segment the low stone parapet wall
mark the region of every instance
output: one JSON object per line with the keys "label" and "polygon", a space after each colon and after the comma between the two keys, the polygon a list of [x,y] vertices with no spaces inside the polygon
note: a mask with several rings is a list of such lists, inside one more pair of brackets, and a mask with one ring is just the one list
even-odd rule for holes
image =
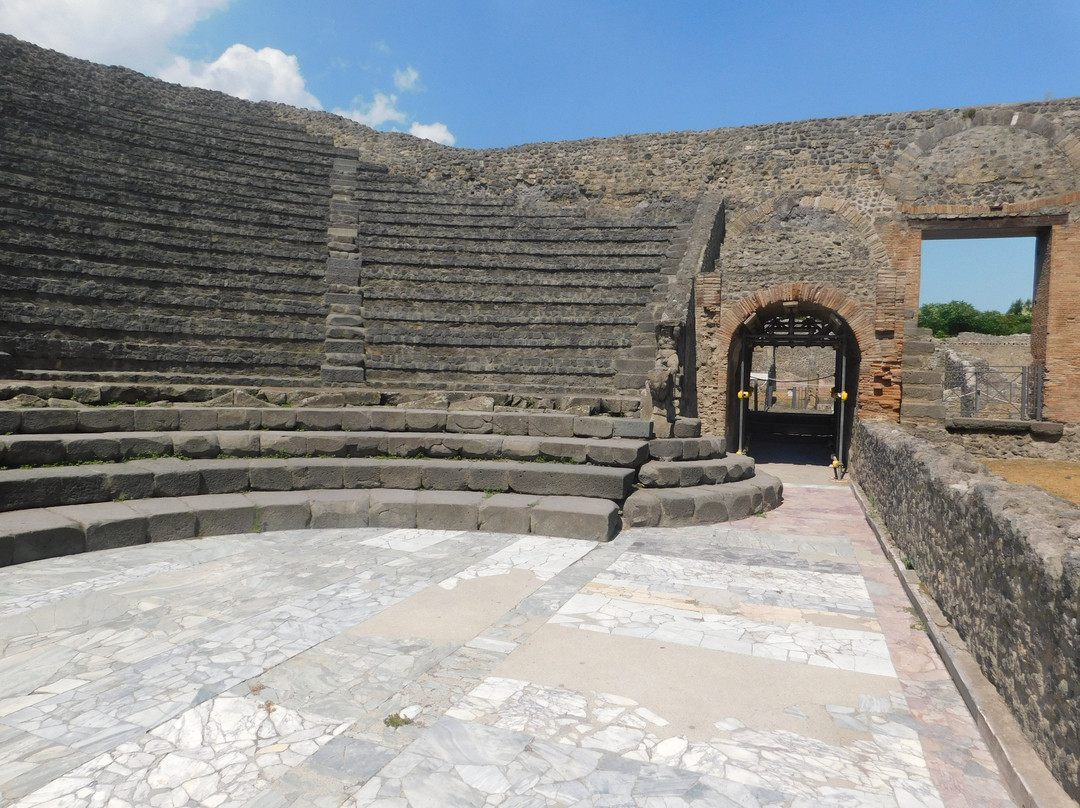
{"label": "low stone parapet wall", "polygon": [[984,673],[1001,694],[1053,773],[1074,799],[1080,797],[1080,545],[1080,509],[1037,489],[1009,484],[963,454],[941,449],[890,424],[860,421],[854,429],[851,470],[902,553],[966,643]]}

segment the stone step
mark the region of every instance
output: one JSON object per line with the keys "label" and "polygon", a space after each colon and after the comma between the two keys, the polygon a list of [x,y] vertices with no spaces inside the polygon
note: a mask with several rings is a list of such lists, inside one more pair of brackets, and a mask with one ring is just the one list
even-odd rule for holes
{"label": "stone step", "polygon": [[704,436],[706,437],[656,439],[649,442],[650,459],[657,461],[674,461],[674,462],[722,458],[726,456],[726,443],[724,438],[715,436]]}
{"label": "stone step", "polygon": [[469,435],[440,432],[417,432],[271,431],[216,430],[206,431],[137,432],[133,431],[88,434],[0,435],[0,468],[17,469],[92,462],[116,462],[149,457],[176,457],[197,459],[271,457],[373,457],[377,456],[484,459],[505,459],[521,461],[546,460],[631,468],[641,467],[648,459],[647,441],[612,438],[556,438],[489,434]]}
{"label": "stone step", "polygon": [[590,416],[548,411],[491,411],[428,409],[389,406],[281,407],[268,404],[264,407],[146,406],[0,408],[0,435],[77,433],[146,432],[237,430],[297,430],[364,432],[442,432],[564,438],[624,438],[648,441],[652,436],[652,422],[600,415]]}
{"label": "stone step", "polygon": [[306,490],[198,495],[53,507],[0,514],[0,566],[72,554],[152,542],[267,531],[330,528],[384,527],[522,533],[599,541],[612,540],[620,528],[618,505],[611,501],[580,497],[433,491],[388,489],[336,490]]}
{"label": "stone step", "polygon": [[541,273],[503,270],[456,268],[452,273],[432,272],[431,268],[400,264],[390,265],[386,264],[374,265],[365,264],[363,268],[364,286],[376,281],[423,285],[437,279],[439,283],[469,285],[479,287],[490,285],[500,289],[525,289],[551,287],[558,289],[621,289],[629,287],[651,289],[655,284],[655,278],[650,272],[627,272],[619,270],[608,270],[598,276],[595,272],[576,271],[545,272]]}
{"label": "stone step", "polygon": [[612,245],[661,244],[666,248],[671,234],[671,228],[630,227],[622,225],[601,226],[590,220],[561,219],[556,221],[541,219],[524,229],[520,218],[508,216],[500,223],[494,223],[488,218],[476,217],[474,222],[454,224],[431,223],[426,218],[405,213],[399,216],[380,214],[363,217],[357,231],[364,236],[401,239],[446,239],[484,243],[493,240],[523,244],[545,245],[551,242],[564,242],[569,236],[575,244],[595,242]]}
{"label": "stone step", "polygon": [[635,469],[554,463],[503,461],[376,458],[258,458],[194,460],[158,458],[121,463],[5,470],[0,471],[0,509],[6,511],[160,497],[236,493],[248,491],[287,491],[312,488],[400,488],[419,490],[500,492],[554,496],[583,496],[623,502],[633,489]]}
{"label": "stone step", "polygon": [[732,455],[722,458],[678,462],[652,461],[641,467],[638,479],[640,484],[646,488],[691,487],[705,485],[716,485],[746,479],[754,476],[755,468],[754,460],[744,455]]}
{"label": "stone step", "polygon": [[396,249],[368,247],[360,240],[365,262],[375,265],[404,265],[415,268],[429,268],[433,270],[480,269],[508,269],[537,272],[576,272],[609,270],[623,272],[631,271],[660,273],[663,257],[659,255],[637,255],[570,252],[560,255],[478,251],[474,252],[424,250],[419,252],[403,247]]}
{"label": "stone step", "polygon": [[641,489],[633,493],[626,501],[623,508],[623,524],[627,527],[683,526],[707,524],[736,520],[773,509],[782,501],[783,484],[779,479],[767,474],[759,473],[749,479],[717,485],[707,485],[688,488],[669,488]]}

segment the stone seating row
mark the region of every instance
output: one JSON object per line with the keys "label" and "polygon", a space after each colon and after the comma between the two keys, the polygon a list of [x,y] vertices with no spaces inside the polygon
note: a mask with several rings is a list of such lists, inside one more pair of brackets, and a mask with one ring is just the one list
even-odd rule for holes
{"label": "stone seating row", "polygon": [[783,488],[782,481],[771,475],[759,472],[739,481],[685,488],[642,488],[634,492],[623,504],[623,524],[628,527],[682,526],[710,524],[745,518],[777,507],[782,500]]}
{"label": "stone seating row", "polygon": [[600,541],[610,540],[619,530],[618,506],[611,501],[578,497],[407,490],[391,489],[351,490],[344,489],[186,496],[68,506],[0,513],[0,567],[56,556],[151,542],[218,535],[312,528],[390,527],[522,533]]}
{"label": "stone seating row", "polygon": [[600,498],[622,503],[634,489],[635,470],[631,468],[515,461],[382,458],[257,458],[190,460],[159,458],[120,463],[0,470],[0,512],[74,504],[210,494],[319,489],[395,488],[413,490],[469,491]]}
{"label": "stone seating row", "polygon": [[642,440],[512,436],[485,434],[397,432],[371,431],[366,432],[262,430],[180,431],[164,432],[118,432],[0,436],[0,468],[14,469],[95,462],[112,462],[168,456],[191,459],[324,456],[343,457],[371,457],[375,456],[482,459],[543,460],[638,468],[650,460],[649,443]]}
{"label": "stone seating row", "polygon": [[[639,419],[576,415],[547,411],[497,411],[416,409],[389,406],[308,408],[304,407],[281,407],[268,404],[262,407],[131,406],[85,407],[52,407],[0,409],[0,435],[140,431],[281,430],[421,432],[444,432],[480,434],[527,435],[538,437],[566,437],[650,439],[653,435],[653,423]],[[695,436],[700,434],[700,423],[694,419],[681,419],[680,423]]]}

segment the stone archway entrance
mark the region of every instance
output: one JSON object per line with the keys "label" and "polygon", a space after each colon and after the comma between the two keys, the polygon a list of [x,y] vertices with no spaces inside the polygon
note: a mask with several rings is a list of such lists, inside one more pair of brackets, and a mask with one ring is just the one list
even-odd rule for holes
{"label": "stone archway entrance", "polygon": [[851,426],[855,412],[859,378],[860,352],[855,332],[839,313],[821,304],[795,299],[770,302],[748,315],[733,333],[728,356],[727,411],[727,445],[752,454],[764,443],[799,448],[801,456],[827,462],[832,454],[846,465]]}

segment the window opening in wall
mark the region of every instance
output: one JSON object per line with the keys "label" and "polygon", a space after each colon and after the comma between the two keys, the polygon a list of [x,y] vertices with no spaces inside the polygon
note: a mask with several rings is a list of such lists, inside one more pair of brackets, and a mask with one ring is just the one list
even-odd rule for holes
{"label": "window opening in wall", "polygon": [[1034,366],[1030,342],[1031,318],[1035,295],[1036,238],[1028,235],[992,238],[930,239],[925,232],[922,250],[919,325],[932,329],[938,340],[936,352],[944,375],[943,401],[949,418],[1035,419],[1041,417],[1041,368]]}
{"label": "window opening in wall", "polygon": [[[977,312],[996,312],[1005,315],[1018,299],[1022,305],[1033,301],[1036,243],[1035,236],[989,238],[933,239],[924,233],[920,278],[920,310],[927,304],[941,305],[956,302],[968,303]],[[966,331],[992,328],[997,324],[993,318],[974,319],[967,323],[963,310],[949,315],[957,325]]]}

